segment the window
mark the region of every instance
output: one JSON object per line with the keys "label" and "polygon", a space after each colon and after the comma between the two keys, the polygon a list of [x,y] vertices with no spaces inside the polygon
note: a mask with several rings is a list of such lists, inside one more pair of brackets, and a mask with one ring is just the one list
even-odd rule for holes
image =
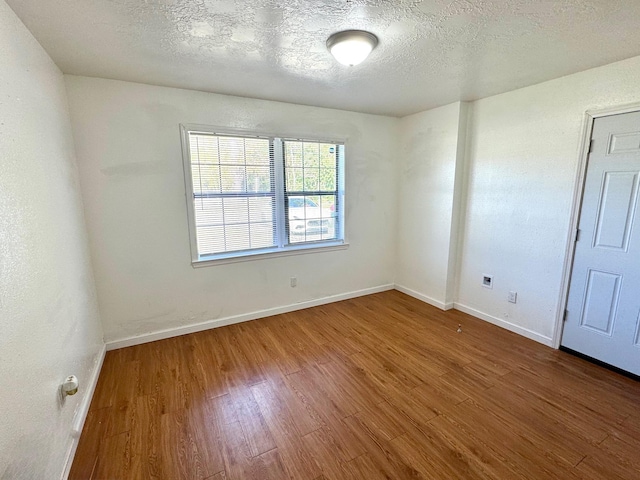
{"label": "window", "polygon": [[271,136],[224,133],[205,127],[182,127],[185,175],[193,263],[234,258],[259,254],[291,252],[323,247],[333,247],[344,244],[343,204],[344,200],[344,147],[342,143],[311,140],[287,139]]}

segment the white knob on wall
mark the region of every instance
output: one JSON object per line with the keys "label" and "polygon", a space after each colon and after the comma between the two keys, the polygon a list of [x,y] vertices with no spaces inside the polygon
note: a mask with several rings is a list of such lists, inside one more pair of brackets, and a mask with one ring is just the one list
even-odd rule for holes
{"label": "white knob on wall", "polygon": [[78,379],[75,375],[71,375],[66,378],[61,387],[62,395],[64,397],[68,395],[73,395],[77,393],[79,385]]}

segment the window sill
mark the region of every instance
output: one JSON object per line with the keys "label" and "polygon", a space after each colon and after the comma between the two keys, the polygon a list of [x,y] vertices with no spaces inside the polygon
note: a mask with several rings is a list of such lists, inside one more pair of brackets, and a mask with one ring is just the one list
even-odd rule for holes
{"label": "window sill", "polygon": [[313,253],[319,253],[342,250],[348,249],[349,245],[347,242],[330,242],[322,244],[306,245],[289,247],[285,249],[274,249],[258,251],[249,253],[221,255],[192,261],[193,268],[199,268],[218,265],[243,262],[257,260]]}

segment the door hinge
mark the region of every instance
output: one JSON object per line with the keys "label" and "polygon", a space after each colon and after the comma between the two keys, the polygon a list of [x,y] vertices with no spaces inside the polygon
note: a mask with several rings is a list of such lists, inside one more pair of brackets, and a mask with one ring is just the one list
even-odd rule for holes
{"label": "door hinge", "polygon": [[591,139],[590,142],[589,148],[589,152],[587,153],[591,153],[593,152],[594,140],[595,139]]}
{"label": "door hinge", "polygon": [[582,230],[578,229],[577,228],[575,238],[575,242],[578,242],[580,238],[580,235],[581,231]]}
{"label": "door hinge", "polygon": [[569,311],[565,309],[563,316],[563,322],[566,322],[568,317]]}

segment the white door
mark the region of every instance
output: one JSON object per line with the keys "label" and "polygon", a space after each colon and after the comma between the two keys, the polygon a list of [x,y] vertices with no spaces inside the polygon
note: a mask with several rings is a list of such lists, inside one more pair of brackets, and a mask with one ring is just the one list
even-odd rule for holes
{"label": "white door", "polygon": [[597,118],[593,127],[591,152],[589,156],[576,246],[562,339],[563,346],[640,376],[640,215],[638,205],[640,170],[640,112]]}

